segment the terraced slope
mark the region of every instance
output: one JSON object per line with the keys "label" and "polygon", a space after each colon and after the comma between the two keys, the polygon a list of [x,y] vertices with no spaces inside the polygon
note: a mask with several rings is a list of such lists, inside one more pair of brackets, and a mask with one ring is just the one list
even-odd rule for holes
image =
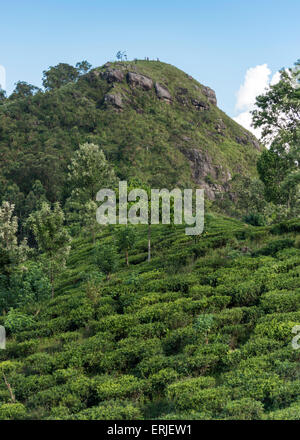
{"label": "terraced slope", "polygon": [[[93,257],[93,245],[82,237],[74,241],[67,269],[57,286],[56,298],[21,310],[19,324],[10,332],[6,350],[0,350],[0,368],[12,388],[16,401],[12,404],[10,393],[3,379],[0,383],[0,418],[61,419],[130,419],[150,418],[169,419],[175,418],[216,419],[298,419],[300,408],[300,351],[292,348],[292,328],[300,323],[300,278],[299,219],[268,228],[254,228],[230,219],[209,215],[206,219],[206,232],[196,240],[184,234],[184,229],[165,226],[153,227],[153,260],[146,263],[147,241],[144,226],[138,229],[139,239],[135,250],[131,252],[129,269],[125,265],[121,254],[119,270],[108,281],[98,276]],[[112,243],[115,233],[105,228],[98,238],[102,243]]]}

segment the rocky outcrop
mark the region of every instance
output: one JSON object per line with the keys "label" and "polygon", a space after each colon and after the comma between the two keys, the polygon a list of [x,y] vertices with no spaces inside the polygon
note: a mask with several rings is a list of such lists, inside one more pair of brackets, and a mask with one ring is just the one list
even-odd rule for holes
{"label": "rocky outcrop", "polygon": [[207,110],[209,109],[209,105],[205,102],[197,99],[191,99],[191,102],[194,107],[198,110],[202,111]]}
{"label": "rocky outcrop", "polygon": [[215,91],[210,88],[206,86],[202,86],[202,90],[203,94],[207,97],[208,100],[211,104],[216,106],[217,105],[217,101]]}
{"label": "rocky outcrop", "polygon": [[253,145],[256,150],[261,151],[261,146],[258,141],[255,137],[249,134],[245,134],[244,136],[236,136],[236,142],[240,144],[241,145],[247,145],[250,143]]}
{"label": "rocky outcrop", "polygon": [[143,88],[145,90],[149,90],[153,87],[153,83],[152,79],[142,75],[136,73],[130,72],[129,71],[127,75],[128,83],[131,85],[135,87],[135,86],[139,86]]}
{"label": "rocky outcrop", "polygon": [[158,98],[169,102],[172,100],[172,97],[170,93],[167,88],[161,85],[157,82],[155,84],[156,95],[157,93]]}
{"label": "rocky outcrop", "polygon": [[122,82],[124,79],[124,73],[120,70],[114,69],[110,69],[110,68],[103,72],[102,77],[110,83],[117,82]]}
{"label": "rocky outcrop", "polygon": [[220,134],[224,136],[225,135],[226,125],[225,125],[223,120],[220,118],[216,121],[215,128],[218,134]]}
{"label": "rocky outcrop", "polygon": [[214,165],[208,153],[195,148],[189,148],[183,147],[179,149],[182,150],[181,151],[189,161],[193,177],[193,179],[199,186],[205,190],[205,194],[209,199],[214,200],[216,196],[216,194],[225,190],[227,183],[232,177],[229,171],[223,169],[222,165]]}
{"label": "rocky outcrop", "polygon": [[118,109],[122,109],[123,107],[122,96],[119,94],[106,94],[104,97],[104,103],[111,105],[116,108]]}
{"label": "rocky outcrop", "polygon": [[188,89],[180,87],[176,91],[176,99],[181,105],[186,106],[190,103],[189,102]]}

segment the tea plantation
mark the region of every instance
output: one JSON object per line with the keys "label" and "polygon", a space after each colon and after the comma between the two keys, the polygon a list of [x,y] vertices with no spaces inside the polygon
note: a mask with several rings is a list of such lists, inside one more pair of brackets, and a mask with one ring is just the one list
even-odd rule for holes
{"label": "tea plantation", "polygon": [[[152,228],[152,260],[147,263],[147,231],[145,226],[137,227],[138,242],[129,255],[130,266],[126,267],[124,255],[119,253],[119,266],[107,281],[95,264],[94,247],[91,241],[81,236],[73,240],[67,269],[57,282],[55,298],[18,309],[0,319],[8,334],[6,350],[0,350],[0,419],[131,419],[300,419],[300,351],[292,347],[293,327],[300,324],[300,220],[294,220],[267,227],[254,227],[229,218],[208,214],[204,234],[196,238],[185,235],[184,228],[159,225]],[[96,238],[101,245],[113,243],[117,227],[107,227]]]}

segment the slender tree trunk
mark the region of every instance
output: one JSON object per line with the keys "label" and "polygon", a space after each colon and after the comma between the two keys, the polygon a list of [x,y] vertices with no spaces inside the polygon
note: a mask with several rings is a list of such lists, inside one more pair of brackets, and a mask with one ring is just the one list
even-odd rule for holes
{"label": "slender tree trunk", "polygon": [[3,376],[5,384],[10,394],[11,399],[12,403],[15,403],[16,401],[15,396],[9,383],[7,380],[6,376],[5,375],[3,371]]}
{"label": "slender tree trunk", "polygon": [[126,265],[129,266],[128,251],[128,249],[126,249],[125,252]]}
{"label": "slender tree trunk", "polygon": [[52,263],[51,265],[50,271],[50,275],[51,291],[52,291],[51,294],[52,300],[54,297],[54,277]]}
{"label": "slender tree trunk", "polygon": [[95,230],[93,226],[92,229],[92,240],[94,246],[95,244],[95,240],[96,242],[95,237]]}
{"label": "slender tree trunk", "polygon": [[289,211],[290,209],[290,203],[291,195],[290,197],[291,192],[289,191],[288,195],[287,208]]}
{"label": "slender tree trunk", "polygon": [[151,226],[152,225],[148,224],[148,262],[152,261],[151,260]]}

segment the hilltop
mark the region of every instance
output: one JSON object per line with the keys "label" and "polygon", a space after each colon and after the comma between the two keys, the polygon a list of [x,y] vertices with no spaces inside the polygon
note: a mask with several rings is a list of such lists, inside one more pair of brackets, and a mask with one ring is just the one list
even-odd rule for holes
{"label": "hilltop", "polygon": [[14,186],[14,191],[20,191],[22,198],[28,194],[36,180],[40,180],[44,186],[49,200],[63,200],[68,194],[68,188],[65,182],[66,167],[74,150],[83,142],[92,142],[100,145],[109,161],[113,163],[117,176],[122,179],[137,178],[153,187],[188,187],[201,186],[206,188],[208,198],[214,198],[216,192],[223,190],[234,175],[256,176],[256,162],[261,148],[255,137],[236,123],[218,108],[214,91],[172,65],[156,61],[138,61],[107,63],[56,89],[24,97],[13,96],[0,105],[0,145],[2,165],[0,175],[2,192],[11,185],[17,185],[18,189]]}

